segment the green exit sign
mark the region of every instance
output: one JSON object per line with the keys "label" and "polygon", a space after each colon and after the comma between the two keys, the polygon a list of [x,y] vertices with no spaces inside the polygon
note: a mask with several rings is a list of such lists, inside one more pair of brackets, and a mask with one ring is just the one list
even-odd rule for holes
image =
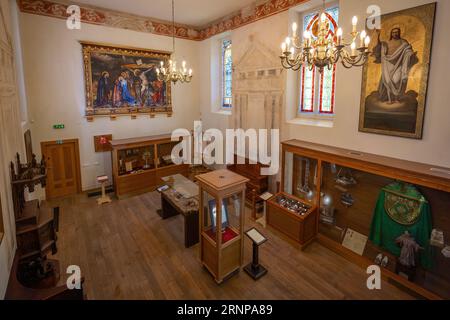
{"label": "green exit sign", "polygon": [[63,124],[54,124],[53,127],[53,129],[64,129],[65,127],[65,125]]}

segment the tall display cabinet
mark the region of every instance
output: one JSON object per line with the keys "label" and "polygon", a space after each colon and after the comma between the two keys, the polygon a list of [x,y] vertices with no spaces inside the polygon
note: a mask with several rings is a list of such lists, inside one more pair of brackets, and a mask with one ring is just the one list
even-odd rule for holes
{"label": "tall display cabinet", "polygon": [[[301,237],[312,238],[353,262],[365,268],[370,265],[380,264],[383,278],[398,284],[418,296],[430,299],[450,299],[450,169],[350,150],[294,140],[290,140],[282,143],[282,161],[283,169],[281,185],[281,192],[268,201],[268,225],[275,218],[285,220],[276,226],[280,231],[301,241]],[[402,238],[405,234],[412,237],[420,247],[415,254],[415,265],[406,268],[400,259]],[[292,223],[287,223],[289,219],[297,221],[304,220],[304,229]],[[277,209],[276,217],[270,207],[271,201]],[[377,260],[377,256],[386,257],[384,264]],[[314,222],[310,221],[310,217],[314,217]]]}
{"label": "tall display cabinet", "polygon": [[214,277],[215,281],[220,284],[227,278],[239,271],[243,263],[243,249],[244,241],[243,237],[246,183],[250,180],[242,176],[225,169],[211,172],[197,176],[199,187],[200,202],[199,206],[200,242],[200,256],[202,263]]}

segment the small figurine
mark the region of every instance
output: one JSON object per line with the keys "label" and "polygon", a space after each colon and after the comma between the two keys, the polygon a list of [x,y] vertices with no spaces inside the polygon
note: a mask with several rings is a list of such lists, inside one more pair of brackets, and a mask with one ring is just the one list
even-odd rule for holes
{"label": "small figurine", "polygon": [[416,254],[418,253],[419,249],[423,249],[415,240],[409,233],[408,231],[404,231],[406,232],[400,236],[396,239],[396,243],[401,247],[401,251],[399,259],[399,263],[406,267],[416,267]]}

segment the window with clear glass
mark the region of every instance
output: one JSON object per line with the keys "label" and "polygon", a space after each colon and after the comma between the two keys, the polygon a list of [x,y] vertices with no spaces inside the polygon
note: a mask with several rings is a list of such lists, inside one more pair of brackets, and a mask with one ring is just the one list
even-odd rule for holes
{"label": "window with clear glass", "polygon": [[228,40],[223,40],[222,45],[222,106],[225,108],[231,108],[232,104],[232,44],[231,40],[227,39]]}
{"label": "window with clear glass", "polygon": [[[303,66],[300,73],[300,98],[299,113],[303,114],[307,113],[324,114],[334,114],[335,92],[335,80],[336,66],[333,66],[331,69],[325,68],[321,74],[318,69],[314,68],[311,69],[307,67]],[[320,13],[318,12],[312,12],[303,16],[303,31],[309,31],[313,38],[317,37],[319,17]],[[339,7],[332,7],[327,9],[326,10],[326,17],[330,27],[329,36],[334,37],[338,27]]]}

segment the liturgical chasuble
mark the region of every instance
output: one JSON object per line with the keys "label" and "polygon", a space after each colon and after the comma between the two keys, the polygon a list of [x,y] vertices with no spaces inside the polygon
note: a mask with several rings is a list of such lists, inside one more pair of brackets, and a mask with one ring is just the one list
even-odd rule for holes
{"label": "liturgical chasuble", "polygon": [[432,226],[431,214],[429,204],[423,196],[413,185],[397,182],[395,182],[383,188],[380,193],[376,206],[372,222],[369,239],[375,244],[385,249],[398,257],[402,249],[396,243],[396,239],[404,233],[408,231],[419,245],[424,249],[419,251],[421,265],[426,268],[431,268],[432,264],[431,252],[429,246],[429,242]]}

